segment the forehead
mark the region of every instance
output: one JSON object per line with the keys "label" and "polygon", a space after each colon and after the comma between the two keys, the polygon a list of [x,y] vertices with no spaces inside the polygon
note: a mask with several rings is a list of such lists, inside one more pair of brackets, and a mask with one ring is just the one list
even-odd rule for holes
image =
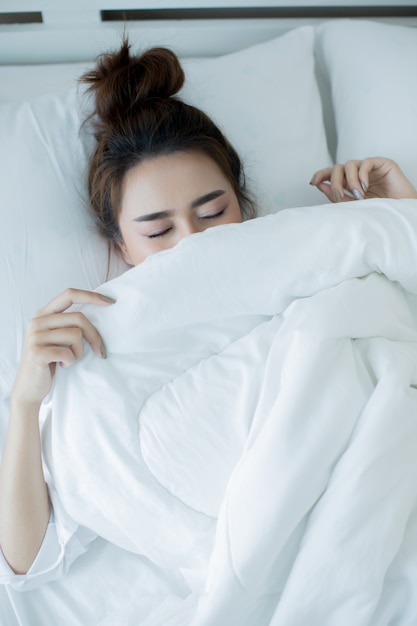
{"label": "forehead", "polygon": [[122,212],[128,211],[143,212],[166,210],[172,210],[191,203],[194,199],[209,192],[219,188],[230,191],[230,184],[218,165],[213,159],[199,152],[177,152],[171,154],[148,158],[128,171],[124,180],[122,188],[122,201],[121,206]]}

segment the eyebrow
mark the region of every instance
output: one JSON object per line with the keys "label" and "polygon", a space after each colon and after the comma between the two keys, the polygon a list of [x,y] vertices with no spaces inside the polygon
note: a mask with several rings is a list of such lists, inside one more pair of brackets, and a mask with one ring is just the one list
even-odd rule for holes
{"label": "eyebrow", "polygon": [[[191,204],[191,208],[194,209],[199,207],[225,194],[225,190],[218,189],[202,196],[194,200]],[[138,216],[132,221],[141,222],[152,221],[154,220],[163,219],[172,215],[172,210],[166,210]]]}
{"label": "eyebrow", "polygon": [[210,201],[215,199],[225,194],[224,190],[219,189],[211,192],[200,197],[195,200],[191,203],[191,208],[196,208],[205,204]]}

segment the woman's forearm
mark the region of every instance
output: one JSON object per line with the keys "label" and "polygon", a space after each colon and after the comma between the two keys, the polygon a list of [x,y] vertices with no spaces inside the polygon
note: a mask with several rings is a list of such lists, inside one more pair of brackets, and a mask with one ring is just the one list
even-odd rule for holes
{"label": "woman's forearm", "polygon": [[89,343],[98,356],[105,358],[103,341],[97,330],[82,313],[67,311],[74,304],[91,304],[107,306],[115,301],[98,293],[74,289],[68,289],[39,310],[29,324],[21,361],[14,384],[8,430],[0,472],[0,546],[7,561],[16,573],[26,573],[32,564],[42,543],[49,522],[50,506],[48,491],[43,475],[39,423],[39,411],[42,401],[50,391],[55,370],[58,363],[65,367],[72,365],[83,355],[85,340]]}
{"label": "woman's forearm", "polygon": [[44,478],[41,459],[41,447],[39,425],[39,407],[35,404],[22,404],[12,401],[9,424],[0,472],[0,545],[6,559],[13,570],[19,574],[27,573],[40,548],[48,525],[50,513],[50,505],[47,487]]}

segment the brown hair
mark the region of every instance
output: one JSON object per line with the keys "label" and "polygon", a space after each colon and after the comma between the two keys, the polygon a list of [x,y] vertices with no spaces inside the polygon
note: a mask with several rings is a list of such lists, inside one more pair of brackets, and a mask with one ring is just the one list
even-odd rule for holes
{"label": "brown hair", "polygon": [[244,173],[239,156],[220,130],[205,113],[175,97],[184,82],[184,73],[177,57],[172,51],[164,48],[153,48],[138,56],[131,55],[129,41],[124,37],[120,50],[100,56],[94,69],[81,76],[80,82],[89,84],[88,90],[95,95],[95,111],[85,122],[92,121],[97,144],[89,164],[88,183],[90,203],[97,220],[99,231],[110,242],[117,246],[122,241],[118,223],[121,205],[122,186],[126,173],[144,159],[181,151],[201,151],[216,163],[231,184],[239,202],[243,219],[249,219],[256,216],[255,205],[246,190]]}

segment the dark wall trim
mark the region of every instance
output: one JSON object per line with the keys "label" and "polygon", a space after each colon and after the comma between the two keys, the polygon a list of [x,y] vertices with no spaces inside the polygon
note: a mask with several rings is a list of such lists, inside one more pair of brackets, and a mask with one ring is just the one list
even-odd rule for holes
{"label": "dark wall trim", "polygon": [[[304,6],[282,7],[232,7],[181,9],[137,9],[115,10],[101,10],[100,14],[102,22],[121,21],[130,21],[212,19],[250,19],[273,18],[346,18],[399,17],[417,17],[417,3],[416,6],[350,6],[308,7]],[[30,12],[0,12],[0,25],[11,24],[43,23],[42,12],[37,10]]]}
{"label": "dark wall trim", "polygon": [[43,23],[42,13],[39,11],[34,12],[0,12],[0,24],[18,24],[39,23]]}
{"label": "dark wall trim", "polygon": [[393,6],[351,6],[307,7],[303,6],[287,7],[256,7],[175,9],[138,9],[116,10],[104,10],[100,11],[102,21],[129,21],[209,19],[298,18],[336,18],[340,17],[351,18],[388,17],[417,17],[417,7],[391,5]]}

